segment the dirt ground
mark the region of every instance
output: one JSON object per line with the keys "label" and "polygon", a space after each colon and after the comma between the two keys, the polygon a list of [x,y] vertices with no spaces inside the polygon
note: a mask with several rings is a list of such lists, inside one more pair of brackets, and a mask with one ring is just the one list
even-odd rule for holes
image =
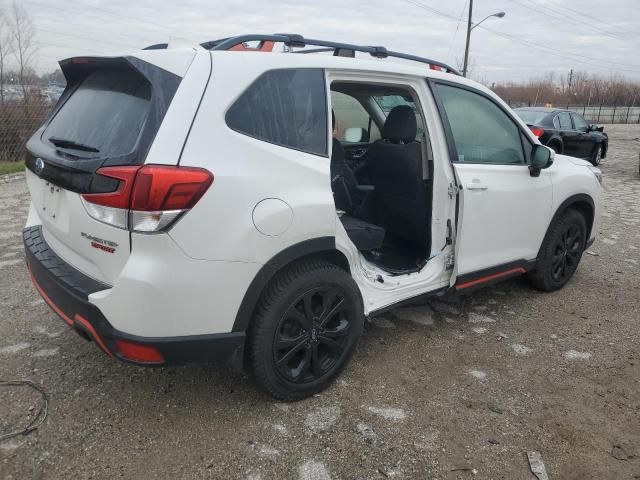
{"label": "dirt ground", "polygon": [[[520,278],[451,302],[432,301],[391,311],[368,326],[353,361],[336,383],[323,394],[295,404],[279,404],[255,389],[250,377],[211,367],[144,369],[110,360],[92,344],[77,336],[40,300],[26,273],[20,235],[28,208],[28,195],[22,174],[0,180],[0,380],[31,379],[44,387],[50,399],[47,421],[32,434],[0,442],[0,479],[166,478],[267,479],[534,479],[525,453],[539,451],[551,479],[640,479],[640,178],[638,174],[640,126],[606,126],[610,136],[610,155],[603,163],[606,193],[605,213],[597,241],[585,255],[576,276],[562,291],[546,295],[530,289]],[[1,387],[0,392],[0,434],[27,424],[39,408],[39,395],[23,387]]]}

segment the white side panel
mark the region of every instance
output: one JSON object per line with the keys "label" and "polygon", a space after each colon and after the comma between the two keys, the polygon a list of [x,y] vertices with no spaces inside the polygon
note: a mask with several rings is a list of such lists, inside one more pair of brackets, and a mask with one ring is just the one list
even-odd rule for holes
{"label": "white side panel", "polygon": [[548,171],[543,171],[538,178],[531,177],[527,165],[501,165],[456,163],[454,167],[460,181],[461,197],[456,266],[457,276],[514,261],[535,259],[551,216],[553,199],[551,177]]}
{"label": "white side panel", "polygon": [[262,265],[254,263],[195,260],[185,255],[168,235],[152,235],[132,234],[132,254],[112,289],[92,294],[89,299],[101,310],[114,328],[130,334],[149,337],[178,336],[222,333],[231,332],[239,306],[246,290]]}
{"label": "white side panel", "polygon": [[146,163],[174,165],[178,163],[183,146],[204,91],[211,71],[211,56],[205,52],[201,52],[189,58],[193,60],[175,95],[158,131],[146,159]]}
{"label": "white side panel", "polygon": [[[215,175],[213,183],[203,198],[169,233],[186,253],[192,258],[263,263],[289,246],[313,238],[335,235],[335,215],[329,175],[329,158],[305,153],[258,140],[232,130],[225,123],[226,110],[266,67],[249,62],[237,62],[238,56],[214,56],[211,80],[183,153],[180,165],[205,167]],[[293,214],[289,227],[277,236],[266,236],[255,227],[252,215],[255,208],[263,199],[280,199],[290,206]]]}

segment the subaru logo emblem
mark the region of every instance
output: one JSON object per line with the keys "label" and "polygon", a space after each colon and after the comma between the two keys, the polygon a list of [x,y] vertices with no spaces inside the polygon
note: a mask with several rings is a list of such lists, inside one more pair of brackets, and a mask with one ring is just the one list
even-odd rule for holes
{"label": "subaru logo emblem", "polygon": [[38,158],[35,160],[34,169],[35,173],[39,175],[43,172],[45,165],[44,161],[40,158]]}

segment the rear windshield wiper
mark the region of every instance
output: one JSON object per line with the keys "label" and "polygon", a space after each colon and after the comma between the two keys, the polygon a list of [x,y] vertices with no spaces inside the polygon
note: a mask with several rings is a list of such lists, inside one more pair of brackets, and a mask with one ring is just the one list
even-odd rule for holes
{"label": "rear windshield wiper", "polygon": [[71,140],[54,137],[49,137],[48,140],[57,147],[73,149],[82,151],[98,153],[100,150],[94,147],[80,143]]}

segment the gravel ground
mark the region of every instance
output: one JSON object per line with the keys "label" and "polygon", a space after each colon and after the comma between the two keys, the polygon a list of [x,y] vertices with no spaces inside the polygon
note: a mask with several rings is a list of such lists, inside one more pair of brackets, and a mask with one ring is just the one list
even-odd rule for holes
{"label": "gravel ground", "polygon": [[[551,479],[640,479],[640,180],[638,170],[640,126],[607,126],[611,139],[610,156],[603,163],[606,191],[605,214],[597,241],[585,256],[575,277],[562,291],[547,295],[532,290],[520,278],[448,303],[431,301],[392,311],[369,325],[351,364],[335,385],[319,396],[293,404],[277,403],[256,390],[248,377],[211,367],[145,369],[114,362],[73,332],[40,300],[25,271],[20,234],[28,208],[28,195],[22,174],[0,183],[0,379],[30,379],[42,385],[51,398],[46,423],[35,432],[0,443],[0,478],[146,478],[297,479],[470,478],[533,479],[525,453],[539,451]],[[23,387],[0,388],[0,434],[26,424],[38,410],[39,395]]]}

